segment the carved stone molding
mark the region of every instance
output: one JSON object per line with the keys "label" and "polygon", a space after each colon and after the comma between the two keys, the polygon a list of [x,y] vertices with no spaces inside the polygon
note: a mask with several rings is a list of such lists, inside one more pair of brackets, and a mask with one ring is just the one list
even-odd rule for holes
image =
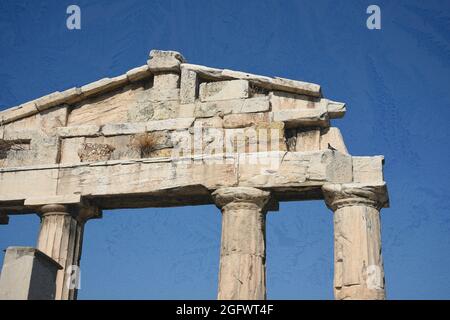
{"label": "carved stone molding", "polygon": [[386,184],[384,183],[367,185],[369,184],[351,183],[346,184],[325,184],[322,188],[326,204],[331,210],[335,211],[340,208],[350,206],[368,206],[376,208],[378,210],[389,207],[389,201]]}
{"label": "carved stone molding", "polygon": [[85,223],[87,220],[101,218],[103,212],[99,208],[83,201],[78,205],[56,204],[49,204],[41,206],[38,212],[41,218],[52,215],[66,215],[76,219],[78,223]]}
{"label": "carved stone molding", "polygon": [[70,215],[69,207],[67,205],[61,204],[46,204],[48,205],[43,205],[40,209],[41,217],[43,217],[51,215]]}
{"label": "carved stone molding", "polygon": [[214,191],[212,195],[215,202],[218,207],[223,210],[235,209],[257,209],[261,210],[265,209],[270,199],[270,192],[261,190],[256,188],[248,187],[229,187],[225,188],[221,188]]}

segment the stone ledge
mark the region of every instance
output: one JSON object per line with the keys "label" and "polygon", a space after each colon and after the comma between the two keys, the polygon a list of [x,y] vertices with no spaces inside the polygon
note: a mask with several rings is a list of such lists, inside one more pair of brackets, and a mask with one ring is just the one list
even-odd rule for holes
{"label": "stone ledge", "polygon": [[245,80],[229,80],[225,81],[208,82],[200,84],[199,91],[199,98],[201,102],[216,101],[224,100],[245,99],[250,97],[250,91],[249,82]]}
{"label": "stone ledge", "polygon": [[300,109],[296,110],[295,109],[291,110],[283,110],[279,111],[271,112],[269,117],[271,121],[278,122],[284,122],[287,128],[302,126],[316,126],[325,127],[329,126],[329,116],[327,111],[323,109]]}
{"label": "stone ledge", "polygon": [[127,83],[128,79],[126,74],[111,78],[104,78],[94,82],[88,84],[81,87],[81,93],[84,99],[85,98],[107,91],[111,90]]}
{"label": "stone ledge", "polygon": [[62,137],[64,138],[81,137],[85,136],[87,137],[96,136],[100,135],[100,126],[96,125],[82,125],[80,126],[58,127],[56,129],[57,134]]}
{"label": "stone ledge", "polygon": [[212,68],[193,64],[182,63],[180,68],[185,68],[196,72],[200,75],[208,79],[215,80],[222,80],[239,79],[246,80],[265,89],[272,90],[277,90],[295,93],[308,95],[316,97],[321,97],[321,90],[320,85],[294,80],[276,77],[274,78],[256,75],[248,73],[223,69]]}
{"label": "stone ledge", "polygon": [[256,98],[243,99],[225,100],[221,101],[199,102],[195,103],[194,116],[197,118],[204,118],[217,116],[221,116],[229,114],[245,113],[249,113],[266,112],[270,110],[270,105],[268,97],[254,97]]}
{"label": "stone ledge", "polygon": [[24,202],[25,207],[26,206],[38,206],[50,204],[81,204],[81,196],[78,194],[71,194],[67,195],[59,195],[42,197],[38,197],[26,198]]}
{"label": "stone ledge", "polygon": [[152,74],[149,69],[148,65],[142,65],[144,66],[137,67],[130,70],[126,72],[126,75],[129,81],[132,82],[139,81],[151,76]]}

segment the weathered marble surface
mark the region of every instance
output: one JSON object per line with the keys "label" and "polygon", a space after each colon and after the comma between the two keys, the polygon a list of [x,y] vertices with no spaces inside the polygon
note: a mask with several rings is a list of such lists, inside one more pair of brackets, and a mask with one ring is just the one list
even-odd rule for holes
{"label": "weathered marble surface", "polygon": [[[80,87],[54,93],[0,112],[0,145],[11,145],[0,152],[0,168],[27,166],[35,164],[49,164],[85,162],[87,158],[80,151],[91,138],[133,135],[154,131],[163,131],[172,136],[176,136],[180,130],[189,130],[191,140],[198,140],[193,134],[193,126],[200,124],[210,127],[229,129],[272,127],[281,124],[277,149],[284,152],[287,148],[284,130],[300,128],[307,131],[319,127],[322,131],[329,127],[330,119],[341,117],[345,114],[345,104],[322,98],[320,86],[310,83],[278,78],[272,78],[224,69],[217,69],[188,64],[179,52],[152,50],[146,65],[132,69],[122,75],[98,80]],[[323,146],[313,142],[302,142],[307,147],[299,147],[296,151],[311,151],[324,150]],[[124,150],[123,139],[109,139],[108,144],[115,150]],[[119,158],[114,154],[111,159],[134,159],[135,153],[121,151]],[[339,151],[346,152],[343,142],[334,144]],[[171,150],[150,154],[154,157],[169,154]],[[92,161],[108,160],[92,157]]]}
{"label": "weathered marble surface", "polygon": [[334,293],[336,299],[356,299],[360,300],[373,299],[385,299],[385,286],[383,261],[381,253],[381,240],[380,209],[389,205],[385,183],[364,184],[358,183],[350,184],[327,184],[322,187],[325,194],[325,199],[328,207],[334,211]]}
{"label": "weathered marble surface", "polygon": [[266,206],[270,199],[270,192],[260,190],[255,188],[241,187],[219,188],[212,195],[216,204],[222,210],[222,232],[221,243],[218,300],[261,300],[266,299],[266,281],[265,258],[266,254],[265,237]]}
{"label": "weathered marble surface", "polygon": [[265,269],[265,215],[267,211],[276,209],[279,201],[323,199],[334,213],[335,243],[335,295],[337,299],[383,299],[385,295],[380,230],[380,209],[390,206],[382,169],[384,158],[380,156],[366,157],[351,156],[340,131],[331,122],[344,116],[347,105],[323,97],[320,85],[311,83],[189,64],[179,52],[152,50],[146,64],[115,77],[104,78],[86,85],[51,94],[0,112],[0,223],[8,223],[8,214],[43,213],[38,247],[61,264],[65,269],[58,273],[56,294],[59,299],[74,299],[77,292],[63,288],[67,266],[79,263],[84,222],[102,209],[209,204],[214,203],[222,210],[222,240],[218,298],[223,299],[266,299]]}
{"label": "weathered marble surface", "polygon": [[[320,188],[327,183],[349,183],[353,181],[354,170],[351,156],[339,152],[327,151],[299,152],[276,151],[241,154],[218,154],[214,156],[182,157],[175,159],[170,157],[127,160],[113,160],[72,164],[61,164],[8,168],[0,168],[0,203],[5,205],[14,204],[18,210],[21,208],[26,211],[26,206],[21,202],[40,197],[45,205],[45,197],[53,203],[56,196],[63,198],[73,195],[95,199],[110,196],[119,197],[125,203],[133,202],[133,196],[158,193],[166,190],[191,189],[193,193],[200,193],[204,190],[214,190],[222,187],[233,186],[254,187],[279,191],[290,190],[291,194],[299,193],[305,188]],[[170,205],[174,199],[168,196],[159,200],[158,205]],[[204,202],[211,203],[210,197],[205,196]],[[25,181],[29,182],[22,185],[16,181]],[[186,194],[186,205],[191,202]]]}

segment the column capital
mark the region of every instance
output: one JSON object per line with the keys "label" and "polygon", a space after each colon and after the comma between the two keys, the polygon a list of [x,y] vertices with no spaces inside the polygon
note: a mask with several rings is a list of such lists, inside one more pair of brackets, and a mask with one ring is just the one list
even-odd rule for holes
{"label": "column capital", "polygon": [[78,205],[59,204],[53,203],[55,204],[47,204],[40,207],[38,211],[41,217],[44,217],[52,215],[70,215],[80,223],[83,223],[90,219],[101,218],[102,212],[98,207],[83,204],[78,206]]}
{"label": "column capital", "polygon": [[342,207],[355,206],[361,205],[374,207],[378,210],[389,207],[389,201],[386,183],[383,183],[377,184],[365,184],[359,183],[337,184],[326,184],[322,186],[322,189],[327,207],[334,211]]}
{"label": "column capital", "polygon": [[39,208],[39,212],[42,217],[52,215],[70,215],[69,210],[69,206],[67,205],[53,203],[55,204],[49,204],[43,205]]}
{"label": "column capital", "polygon": [[271,197],[271,192],[261,190],[256,188],[248,187],[225,187],[215,190],[212,194],[212,196],[216,205],[222,210],[231,206],[236,207],[241,207],[256,206],[260,209],[265,209]]}

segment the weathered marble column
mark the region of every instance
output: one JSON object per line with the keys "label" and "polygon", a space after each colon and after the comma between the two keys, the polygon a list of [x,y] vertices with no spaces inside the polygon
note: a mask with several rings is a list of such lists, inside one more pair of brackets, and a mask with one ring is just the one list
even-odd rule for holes
{"label": "weathered marble column", "polygon": [[336,299],[357,299],[361,300],[370,299],[385,299],[384,273],[381,249],[380,216],[380,209],[388,206],[386,184],[370,185],[352,183],[350,184],[326,184],[322,188],[327,206],[334,212],[334,294]]}
{"label": "weathered marble column", "polygon": [[270,193],[259,189],[243,187],[230,187],[216,190],[213,194],[214,201],[222,212],[222,228],[220,262],[218,296],[219,300],[241,300],[245,299],[254,300],[266,298],[265,245],[265,234],[266,206],[270,198]]}
{"label": "weathered marble column", "polygon": [[41,207],[41,224],[37,244],[37,248],[52,258],[64,268],[57,272],[55,300],[75,300],[77,297],[77,288],[70,288],[69,284],[71,275],[69,270],[75,271],[72,266],[79,266],[80,262],[84,227],[85,222],[90,218],[99,216],[97,208],[85,208],[71,207],[60,204],[49,204]]}

